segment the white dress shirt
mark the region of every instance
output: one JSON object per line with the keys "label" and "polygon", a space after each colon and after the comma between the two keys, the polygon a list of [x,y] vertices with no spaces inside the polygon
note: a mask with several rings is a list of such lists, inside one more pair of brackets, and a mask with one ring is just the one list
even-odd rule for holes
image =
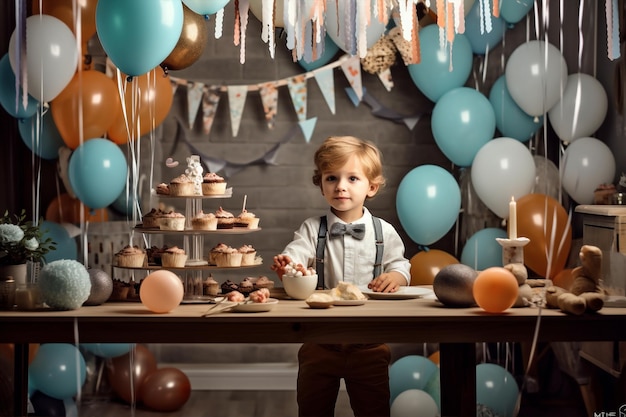
{"label": "white dress shirt", "polygon": [[[324,276],[326,288],[335,288],[340,281],[348,282],[358,285],[366,285],[374,278],[373,273],[376,254],[376,242],[372,216],[368,209],[364,207],[364,213],[361,219],[352,223],[365,223],[365,235],[363,239],[359,240],[347,234],[337,237],[331,237],[328,231],[324,259]],[[294,234],[294,239],[284,249],[283,254],[287,255],[296,263],[315,268],[316,249],[320,222],[320,217],[312,217],[305,220],[300,227]],[[393,226],[381,218],[384,247],[382,266],[382,272],[390,272],[395,271],[401,273],[406,278],[406,285],[410,285],[410,263],[404,256],[404,244]],[[345,223],[329,210],[327,214],[327,227],[329,232],[334,222]]]}

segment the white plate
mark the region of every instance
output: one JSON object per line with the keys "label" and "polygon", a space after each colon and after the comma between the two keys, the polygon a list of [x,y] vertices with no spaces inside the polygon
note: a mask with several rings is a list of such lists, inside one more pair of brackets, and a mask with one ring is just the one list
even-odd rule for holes
{"label": "white plate", "polygon": [[365,286],[359,286],[359,288],[362,292],[364,294],[370,298],[375,299],[409,299],[422,297],[433,294],[433,291],[430,289],[420,287],[406,286],[401,286],[399,290],[393,293],[389,293],[375,292]]}
{"label": "white plate", "polygon": [[357,306],[365,304],[366,300],[334,300],[333,303],[334,306]]}
{"label": "white plate", "polygon": [[278,299],[270,298],[264,303],[246,302],[240,303],[234,306],[231,311],[236,312],[266,312],[272,310],[277,303],[278,303]]}

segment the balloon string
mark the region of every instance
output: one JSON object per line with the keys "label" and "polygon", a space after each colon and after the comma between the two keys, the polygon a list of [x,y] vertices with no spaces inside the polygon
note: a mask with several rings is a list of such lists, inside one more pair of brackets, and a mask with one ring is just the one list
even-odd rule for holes
{"label": "balloon string", "polygon": [[73,322],[74,343],[76,347],[75,361],[76,381],[77,390],[76,399],[76,403],[80,404],[82,391],[81,380],[82,380],[81,373],[81,354],[78,348],[79,344],[79,336],[78,319],[75,315]]}

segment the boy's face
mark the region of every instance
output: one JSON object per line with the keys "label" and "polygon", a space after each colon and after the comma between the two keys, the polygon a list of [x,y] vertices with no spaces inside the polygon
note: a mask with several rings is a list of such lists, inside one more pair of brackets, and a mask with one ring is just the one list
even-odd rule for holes
{"label": "boy's face", "polygon": [[367,197],[373,197],[378,190],[379,186],[371,183],[365,173],[360,162],[356,156],[352,156],[343,166],[333,170],[322,172],[321,183],[321,188],[322,194],[330,206],[335,214],[345,222],[351,222],[357,220],[362,216],[364,203]]}

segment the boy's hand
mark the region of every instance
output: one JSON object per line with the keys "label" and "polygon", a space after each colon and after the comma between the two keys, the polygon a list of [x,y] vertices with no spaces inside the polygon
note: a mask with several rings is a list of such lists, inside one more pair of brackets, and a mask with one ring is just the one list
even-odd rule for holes
{"label": "boy's hand", "polygon": [[398,291],[401,285],[406,285],[406,281],[403,275],[397,272],[391,272],[387,273],[383,273],[374,279],[368,284],[368,288],[375,292],[392,293]]}
{"label": "boy's hand", "polygon": [[282,281],[282,277],[285,272],[285,266],[292,262],[291,258],[289,256],[280,254],[282,255],[278,255],[274,256],[273,260],[273,264],[271,267],[272,270],[275,271],[279,279]]}

